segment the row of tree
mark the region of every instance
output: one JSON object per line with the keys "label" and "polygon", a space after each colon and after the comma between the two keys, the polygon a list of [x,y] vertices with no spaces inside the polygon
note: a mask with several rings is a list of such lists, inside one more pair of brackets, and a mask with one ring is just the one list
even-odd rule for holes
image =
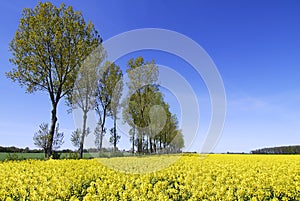
{"label": "row of tree", "polygon": [[100,151],[102,150],[103,136],[107,133],[106,118],[112,118],[114,127],[110,129],[111,136],[110,140],[116,152],[117,144],[120,139],[116,129],[117,118],[121,105],[123,109],[122,116],[132,128],[130,132],[133,153],[137,147],[137,153],[148,152],[152,153],[164,151],[179,151],[184,145],[183,136],[178,127],[176,116],[171,114],[169,106],[163,99],[163,95],[156,83],[158,76],[158,69],[154,62],[145,62],[143,58],[131,59],[128,63],[127,73],[129,78],[127,85],[130,92],[125,101],[120,102],[123,87],[122,74],[121,68],[114,63],[106,62],[102,64],[107,54],[102,46],[102,39],[91,22],[86,23],[81,13],[73,11],[71,6],[67,7],[63,4],[57,7],[48,2],[40,3],[33,9],[24,9],[16,34],[10,44],[10,48],[13,57],[9,61],[17,67],[7,73],[7,77],[26,87],[26,92],[32,93],[36,91],[46,91],[49,95],[52,107],[50,124],[40,124],[40,130],[34,135],[34,143],[44,149],[47,157],[51,156],[53,150],[59,147],[63,142],[63,133],[58,132],[57,106],[64,97],[71,109],[79,109],[83,112],[82,127],[73,132],[71,140],[79,150],[80,157],[82,157],[86,136],[92,132],[87,126],[88,111],[96,110],[98,117],[98,123],[94,132],[96,145]]}
{"label": "row of tree", "polygon": [[138,154],[146,152],[148,153],[165,152],[179,152],[184,145],[182,132],[178,128],[178,124],[176,116],[171,113],[169,109],[169,105],[163,100],[163,95],[159,89],[159,87],[156,83],[158,79],[158,69],[154,62],[145,62],[141,56],[135,59],[130,59],[128,63],[127,74],[129,78],[129,82],[127,83],[129,90],[129,94],[123,103],[124,108],[123,113],[123,119],[132,127],[130,131],[132,146],[132,151],[134,152],[136,146]]}
{"label": "row of tree", "polygon": [[296,146],[284,146],[276,147],[264,148],[251,151],[252,154],[300,154],[300,146],[298,145]]}

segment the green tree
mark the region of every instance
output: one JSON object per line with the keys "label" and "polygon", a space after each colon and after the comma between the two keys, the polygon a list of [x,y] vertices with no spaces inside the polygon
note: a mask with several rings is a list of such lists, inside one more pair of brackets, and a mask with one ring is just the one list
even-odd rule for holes
{"label": "green tree", "polygon": [[[47,149],[50,142],[50,135],[49,128],[47,123],[43,123],[39,125],[39,127],[40,129],[35,133],[33,139],[34,145],[38,147],[43,149],[46,157]],[[62,144],[64,143],[63,138],[64,138],[64,134],[63,132],[59,132],[59,124],[57,124],[53,138],[53,143],[52,141],[53,147],[54,151],[55,150],[59,149]]]}
{"label": "green tree", "polygon": [[76,130],[72,132],[71,137],[71,139],[70,139],[74,147],[78,148],[80,147],[80,143],[81,133],[82,133],[80,129],[76,129]]}
{"label": "green tree", "polygon": [[171,133],[172,139],[170,143],[170,151],[173,152],[181,152],[181,150],[184,146],[184,140],[183,135],[181,130],[175,129],[177,130],[175,130]]}
{"label": "green tree", "polygon": [[149,106],[151,106],[153,102],[153,95],[158,89],[155,83],[158,78],[158,69],[154,62],[144,62],[144,59],[141,57],[137,57],[139,58],[129,60],[128,65],[127,73],[130,80],[127,84],[128,85],[130,97],[127,98],[123,103],[124,106],[123,115],[124,120],[130,125],[134,125],[137,132],[135,136],[137,140],[137,152],[142,153],[144,149],[143,142],[146,135],[145,129],[148,125],[148,120]]}
{"label": "green tree", "polygon": [[122,76],[122,72],[119,66],[114,63],[106,62],[104,66],[100,70],[100,78],[97,86],[96,97],[96,106],[95,110],[98,115],[99,119],[95,132],[96,138],[95,142],[101,152],[102,148],[103,137],[106,131],[105,124],[106,118],[112,116],[114,123],[114,147],[116,150],[116,145],[118,140],[116,130],[116,123],[117,115],[119,107],[119,102],[121,94],[123,87]]}
{"label": "green tree", "polygon": [[117,151],[117,147],[116,145],[119,141],[121,137],[121,136],[116,133],[115,131],[115,127],[114,127],[110,129],[110,137],[109,141],[114,147],[113,146],[113,151],[115,152]]}
{"label": "green tree", "polygon": [[[78,148],[78,149],[80,153],[81,142],[83,133],[82,130],[77,128],[76,130],[72,132],[71,137],[71,139],[70,140],[74,147]],[[85,136],[84,137],[88,136],[90,134],[90,130],[88,127],[84,133]],[[83,157],[81,156],[80,156],[81,158]]]}
{"label": "green tree", "polygon": [[152,95],[152,105],[151,105],[147,108],[148,118],[148,129],[149,127],[148,134],[148,140],[150,154],[157,151],[156,145],[156,142],[158,138],[161,131],[162,131],[166,124],[168,110],[167,110],[165,105],[166,105],[165,101],[163,100],[163,96],[161,92],[159,91],[155,91]]}
{"label": "green tree", "polygon": [[63,3],[57,7],[48,2],[43,3],[39,2],[37,6],[33,9],[27,8],[23,10],[19,25],[14,37],[10,44],[10,49],[14,58],[9,61],[17,67],[7,73],[7,77],[17,82],[22,86],[26,86],[26,91],[30,93],[37,91],[45,91],[49,94],[52,106],[51,115],[51,120],[49,134],[49,143],[47,146],[47,158],[52,154],[53,139],[57,120],[57,107],[60,100],[72,91],[73,86],[77,73],[78,69],[82,62],[95,48],[101,44],[101,39],[91,22],[86,23],[81,13],[73,11],[71,6],[66,7]]}
{"label": "green tree", "polygon": [[68,101],[73,110],[78,108],[82,111],[83,115],[82,120],[83,121],[79,141],[79,157],[82,158],[83,156],[83,150],[85,137],[88,135],[87,128],[87,119],[89,111],[94,110],[95,106],[95,96],[97,89],[97,84],[100,77],[98,72],[99,66],[106,54],[101,45],[99,45],[91,54],[86,57],[81,66],[78,72],[76,81],[74,85],[72,94],[68,97]]}
{"label": "green tree", "polygon": [[115,151],[117,150],[117,144],[119,141],[121,136],[117,134],[117,128],[116,130],[117,124],[116,125],[117,119],[117,113],[118,115],[121,104],[120,106],[120,101],[122,94],[123,87],[123,83],[122,76],[123,78],[122,72],[119,66],[112,64],[111,67],[111,80],[110,85],[114,86],[114,88],[112,92],[111,103],[109,108],[111,116],[113,120],[112,136],[111,140]]}

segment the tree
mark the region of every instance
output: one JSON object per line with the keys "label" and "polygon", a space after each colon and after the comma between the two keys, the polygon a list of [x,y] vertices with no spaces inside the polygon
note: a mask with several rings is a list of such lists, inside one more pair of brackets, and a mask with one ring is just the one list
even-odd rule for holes
{"label": "tree", "polygon": [[152,105],[151,105],[147,108],[148,118],[148,129],[149,127],[148,135],[149,147],[150,153],[156,152],[157,150],[156,142],[158,138],[160,133],[163,129],[167,123],[167,114],[169,113],[167,105],[163,99],[163,94],[159,91],[153,91],[151,97],[152,95]]}
{"label": "tree", "polygon": [[121,136],[116,133],[115,131],[115,127],[114,127],[110,129],[110,140],[109,138],[110,143],[114,146],[113,149],[114,152],[118,151],[117,150],[116,144],[118,143],[121,137]]}
{"label": "tree", "polygon": [[34,9],[24,9],[20,23],[13,39],[10,44],[10,49],[14,58],[9,61],[17,67],[6,74],[12,81],[17,82],[22,86],[26,86],[26,92],[32,93],[36,91],[45,91],[49,94],[52,106],[51,115],[51,120],[49,134],[49,143],[47,146],[47,158],[52,154],[53,142],[57,118],[57,107],[60,100],[72,91],[73,85],[76,78],[77,72],[82,62],[95,48],[101,44],[102,40],[91,22],[87,23],[85,22],[81,13],[73,11],[71,6],[66,7],[63,3],[58,8],[49,2],[42,3],[41,1]]}
{"label": "tree", "polygon": [[81,134],[79,141],[79,157],[82,158],[83,154],[84,140],[88,133],[87,130],[87,115],[90,110],[94,110],[95,106],[95,96],[97,87],[97,83],[99,79],[99,74],[98,72],[99,66],[105,56],[105,53],[102,46],[98,46],[91,54],[86,57],[81,66],[78,72],[76,82],[75,82],[72,94],[68,96],[68,101],[72,108],[75,109],[80,108],[83,113],[83,120],[81,132],[76,132]]}
{"label": "tree", "polygon": [[175,130],[171,133],[172,139],[170,143],[170,151],[173,152],[181,152],[181,150],[184,146],[184,140],[183,135],[181,130],[175,129],[177,130]]}
{"label": "tree", "polygon": [[[50,134],[49,130],[48,125],[47,123],[43,123],[39,125],[39,127],[40,129],[35,133],[33,138],[34,144],[35,145],[38,147],[43,149],[45,153],[45,157],[46,157],[47,149],[50,142]],[[62,144],[64,143],[63,138],[64,138],[64,134],[63,132],[59,132],[59,124],[57,124],[53,138],[53,143],[52,141],[53,147],[54,151],[55,150],[59,149]]]}
{"label": "tree", "polygon": [[118,143],[121,136],[117,134],[116,124],[117,118],[117,114],[119,113],[120,105],[120,101],[122,94],[123,87],[122,72],[118,65],[112,64],[111,67],[110,72],[111,70],[111,85],[114,86],[114,90],[112,92],[111,103],[109,109],[111,116],[113,120],[113,127],[111,131],[112,135],[111,138],[112,136],[111,140],[114,147],[114,151],[118,150],[117,149],[117,143]]}
{"label": "tree", "polygon": [[[76,130],[72,132],[71,137],[71,139],[70,139],[74,147],[79,148],[79,151],[81,146],[81,141],[83,133],[81,129],[76,129]],[[91,129],[87,128],[84,134],[85,136],[83,137],[85,137],[90,134],[90,130]],[[82,156],[81,157],[82,159]]]}
{"label": "tree", "polygon": [[70,139],[74,147],[79,148],[80,146],[80,141],[81,131],[80,129],[76,129],[76,130],[72,132],[71,137],[71,139]]}
{"label": "tree", "polygon": [[123,117],[128,124],[132,126],[134,125],[137,132],[135,136],[137,140],[137,152],[142,153],[144,149],[143,147],[143,143],[145,135],[145,129],[148,125],[148,118],[149,106],[151,106],[153,102],[153,94],[159,89],[155,83],[158,78],[158,69],[154,62],[144,62],[144,59],[141,57],[137,57],[139,58],[129,60],[128,65],[127,73],[130,80],[127,84],[129,89],[130,94],[128,98],[123,102],[124,108],[123,113]]}
{"label": "tree", "polygon": [[102,115],[101,113],[99,114],[98,115],[100,116],[96,126],[95,131],[94,129],[95,140],[94,142],[96,146],[99,151],[102,151],[103,138],[106,133],[106,128],[104,127],[102,127],[102,116],[99,115]]}
{"label": "tree", "polygon": [[134,124],[129,131],[130,138],[131,144],[132,142],[132,146],[131,151],[133,155],[135,153],[135,149],[136,139],[135,140],[136,132]]}
{"label": "tree", "polygon": [[[106,118],[112,115],[114,122],[114,135],[117,136],[116,131],[116,121],[119,105],[119,100],[121,96],[121,92],[123,87],[122,76],[122,72],[119,66],[114,63],[106,62],[104,66],[100,70],[100,78],[97,86],[95,108],[97,115],[98,113],[99,119],[98,124],[95,131],[96,139],[97,147],[98,145],[100,152],[102,149],[102,144],[104,135],[106,130],[105,126]],[[116,139],[114,144],[115,146],[118,138],[114,138]]]}
{"label": "tree", "polygon": [[143,57],[138,57],[137,59],[129,59],[127,73],[130,81],[126,83],[129,89],[129,95],[123,102],[123,119],[132,127],[129,133],[132,146],[132,152],[134,153],[135,145],[137,148],[137,152],[142,153],[146,152],[150,153],[163,152],[179,152],[184,146],[184,140],[182,132],[178,128],[178,122],[176,116],[170,112],[168,103],[164,101],[162,92],[159,90],[159,86],[156,82],[158,78],[158,69],[154,62],[144,62]]}

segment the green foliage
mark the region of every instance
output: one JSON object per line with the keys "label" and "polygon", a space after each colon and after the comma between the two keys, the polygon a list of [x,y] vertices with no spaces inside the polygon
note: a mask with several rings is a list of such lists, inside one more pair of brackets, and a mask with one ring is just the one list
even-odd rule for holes
{"label": "green foliage", "polygon": [[253,154],[300,154],[300,146],[298,145],[295,145],[291,146],[286,146],[274,147],[264,148],[253,150],[250,152]]}
{"label": "green foliage", "polygon": [[[106,131],[105,124],[107,117],[112,117],[114,122],[114,128],[116,128],[116,122],[118,110],[120,105],[119,101],[121,97],[122,93],[123,86],[122,77],[122,72],[119,66],[114,63],[106,62],[100,70],[100,79],[97,86],[96,99],[96,108],[95,108],[99,118],[98,124],[95,131],[96,140],[95,141],[97,147],[99,147],[99,150],[102,150],[102,145],[103,137]],[[117,139],[116,136],[116,129],[114,129],[114,135],[115,137],[114,142],[114,146],[116,146]]]}
{"label": "green foliage", "polygon": [[77,152],[69,152],[66,157],[66,159],[79,159],[79,156]]}
{"label": "green foliage", "polygon": [[80,139],[81,133],[80,129],[76,129],[76,130],[72,132],[71,137],[71,141],[74,147],[80,148],[79,147],[80,143]]}
{"label": "green foliage", "polygon": [[123,88],[122,75],[123,77],[122,72],[119,66],[118,66],[114,63],[106,62],[102,68],[100,70],[100,77],[97,88],[96,99],[96,109],[99,114],[99,112],[103,112],[104,108],[108,110],[108,115],[112,115],[112,113],[117,113],[114,111],[117,111],[119,105],[118,103],[120,98],[122,94],[121,93]]}
{"label": "green foliage", "polygon": [[110,136],[109,141],[113,146],[115,142],[117,144],[119,141],[121,137],[121,136],[116,134],[114,131],[116,129],[112,128],[110,130]]}
{"label": "green foliage", "polygon": [[[27,86],[26,91],[30,93],[39,90],[44,90],[52,94],[57,94],[58,96],[52,98],[59,98],[71,90],[76,77],[77,67],[81,65],[82,61],[100,44],[101,39],[91,23],[86,24],[80,12],[74,12],[71,6],[67,7],[63,4],[58,8],[48,2],[44,3],[40,2],[34,9],[24,9],[20,23],[13,39],[10,44],[10,49],[12,52],[13,58],[9,61],[18,67],[7,73],[7,76],[13,80],[18,82],[23,86]],[[65,93],[59,93],[60,91]]]}
{"label": "green foliage", "polygon": [[23,11],[18,28],[10,44],[10,50],[13,56],[9,61],[17,67],[6,73],[7,77],[25,87],[27,92],[31,93],[37,91],[46,91],[49,95],[52,104],[49,146],[47,149],[48,158],[52,151],[52,144],[57,118],[57,106],[61,98],[71,93],[79,68],[84,60],[94,49],[100,45],[102,40],[91,22],[86,23],[81,13],[74,11],[71,6],[66,7],[63,3],[58,8],[49,2],[39,2],[35,9],[25,8]]}
{"label": "green foliage", "polygon": [[[80,129],[76,129],[76,130],[72,132],[71,137],[71,139],[70,139],[74,147],[75,147],[79,148],[80,146],[81,138],[83,134],[82,130]],[[87,137],[90,133],[91,132],[89,128],[87,128],[85,132],[85,137]]]}
{"label": "green foliage", "polygon": [[127,98],[124,103],[123,117],[128,124],[132,126],[135,125],[139,127],[139,128],[143,128],[147,126],[147,109],[149,112],[149,108],[153,103],[153,95],[158,91],[158,87],[155,84],[158,78],[158,69],[154,62],[155,61],[149,62],[145,62],[142,56],[137,58],[129,60],[127,66],[128,66],[127,73],[130,80],[127,84],[129,88],[130,97]]}
{"label": "green foliage", "polygon": [[5,161],[11,161],[20,160],[20,159],[18,155],[19,154],[13,153],[8,153],[6,156]]}
{"label": "green foliage", "polygon": [[183,135],[178,129],[178,123],[175,115],[172,115],[169,109],[169,105],[163,100],[163,94],[160,92],[159,87],[156,83],[158,76],[158,69],[154,62],[145,62],[142,57],[137,57],[139,58],[129,60],[127,72],[130,80],[127,84],[130,91],[129,96],[123,103],[124,108],[123,113],[123,117],[125,120],[132,128],[130,132],[133,152],[136,145],[138,153],[147,152],[151,153],[156,152],[179,152],[184,146]]}
{"label": "green foliage", "polygon": [[56,151],[54,151],[52,155],[52,159],[60,159],[61,155],[61,153]]}
{"label": "green foliage", "polygon": [[99,66],[106,54],[102,46],[98,46],[91,54],[86,57],[79,69],[77,75],[76,81],[74,85],[72,93],[68,95],[68,104],[74,109],[79,108],[85,113],[95,108],[95,96],[97,88],[97,84],[100,78]]}
{"label": "green foliage", "polygon": [[[49,145],[50,141],[50,137],[49,128],[47,123],[42,123],[41,125],[40,123],[39,129],[34,135],[33,139],[34,143],[34,145],[45,150],[46,150]],[[63,132],[59,132],[59,124],[57,124],[54,135],[52,145],[54,150],[55,150],[59,149],[62,144],[64,143],[63,138],[64,138],[64,134]]]}
{"label": "green foliage", "polygon": [[102,128],[102,122],[99,120],[97,123],[95,130],[94,129],[95,140],[94,142],[98,150],[101,150],[102,148],[102,142],[104,135],[105,137],[106,132],[106,128],[104,127],[103,131]]}
{"label": "green foliage", "polygon": [[82,158],[83,154],[84,142],[86,134],[87,120],[88,116],[87,115],[89,111],[95,108],[95,96],[97,88],[97,84],[100,77],[98,71],[99,65],[102,61],[106,54],[101,46],[98,46],[91,54],[87,56],[80,68],[78,72],[77,77],[73,90],[72,95],[68,97],[68,100],[71,105],[73,109],[80,108],[83,113],[82,118],[83,122],[81,131],[82,131],[80,136],[76,136],[79,140],[79,148],[80,158]]}

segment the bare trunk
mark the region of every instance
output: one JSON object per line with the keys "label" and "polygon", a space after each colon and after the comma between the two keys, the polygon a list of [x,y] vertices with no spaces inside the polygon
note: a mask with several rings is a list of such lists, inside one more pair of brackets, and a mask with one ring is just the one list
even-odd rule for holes
{"label": "bare trunk", "polygon": [[145,146],[146,144],[145,148],[145,152],[148,153],[149,153],[149,135],[146,134],[146,141],[145,139],[146,143]]}
{"label": "bare trunk", "polygon": [[79,157],[82,158],[83,158],[83,151],[84,141],[86,134],[86,125],[87,115],[87,111],[82,111],[84,112],[83,117],[83,125],[81,138],[80,142],[79,153]]}
{"label": "bare trunk", "polygon": [[106,113],[106,107],[103,112],[103,119],[102,117],[103,121],[100,123],[102,123],[101,126],[101,132],[100,136],[99,145],[100,152],[102,152],[103,137],[105,131],[105,127]]}
{"label": "bare trunk", "polygon": [[100,134],[99,138],[100,136],[99,141],[99,151],[101,152],[102,151],[103,137],[103,133],[102,129]]}
{"label": "bare trunk", "polygon": [[143,147],[142,136],[143,136],[140,129],[138,129],[138,148],[137,146],[138,150],[137,151],[140,155],[142,153],[143,149],[142,145]]}
{"label": "bare trunk", "polygon": [[114,152],[118,151],[117,150],[117,145],[116,147],[117,143],[117,139],[116,126],[116,118],[117,118],[115,114],[114,116],[114,132],[113,130],[114,134],[114,144],[113,142],[114,148]]}
{"label": "bare trunk", "polygon": [[153,146],[151,136],[149,139],[150,151],[150,153],[153,153]]}
{"label": "bare trunk", "polygon": [[132,142],[132,152],[134,155],[135,148],[134,144],[135,142],[135,127],[133,127],[133,131]]}
{"label": "bare trunk", "polygon": [[160,136],[159,141],[159,148],[161,151],[162,147],[162,140]]}
{"label": "bare trunk", "polygon": [[52,154],[52,147],[53,141],[55,130],[57,119],[57,103],[52,103],[51,120],[50,128],[49,133],[50,137],[49,135],[49,140],[47,148],[46,157],[47,158],[49,158]]}

